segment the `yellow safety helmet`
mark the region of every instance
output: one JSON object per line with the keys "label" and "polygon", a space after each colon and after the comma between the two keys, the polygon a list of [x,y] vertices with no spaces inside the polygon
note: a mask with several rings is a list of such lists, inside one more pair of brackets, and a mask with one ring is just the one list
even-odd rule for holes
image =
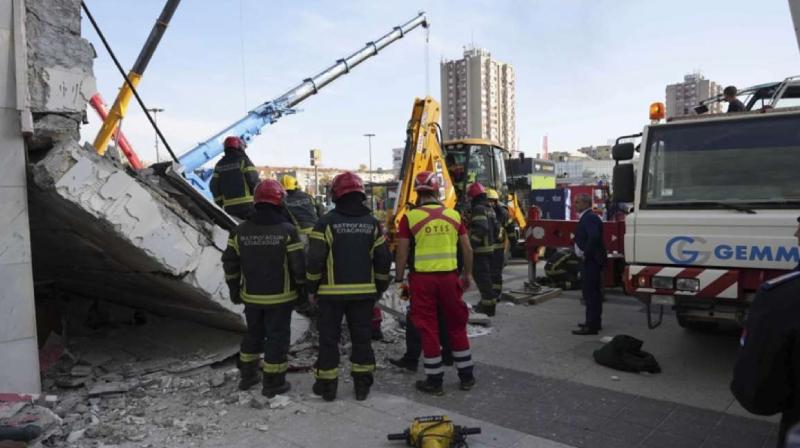
{"label": "yellow safety helmet", "polygon": [[494,189],[489,188],[486,191],[487,198],[491,200],[499,200],[499,196],[497,191]]}
{"label": "yellow safety helmet", "polygon": [[284,175],[281,179],[281,183],[285,190],[296,190],[297,188],[297,179],[294,177],[290,175]]}

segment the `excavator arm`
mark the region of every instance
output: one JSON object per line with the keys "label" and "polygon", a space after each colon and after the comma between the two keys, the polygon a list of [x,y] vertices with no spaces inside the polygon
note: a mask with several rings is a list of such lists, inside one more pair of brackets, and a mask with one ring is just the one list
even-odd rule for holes
{"label": "excavator arm", "polygon": [[439,130],[440,104],[429,96],[423,99],[416,98],[412,109],[412,113],[406,129],[406,140],[400,173],[396,200],[392,212],[387,214],[386,228],[393,244],[400,221],[409,209],[413,207],[417,199],[417,195],[413,187],[415,178],[420,172],[427,171],[435,172],[439,177],[441,187],[440,192],[440,198],[445,206],[454,208],[457,201],[456,192],[446,164],[444,152],[441,145]]}

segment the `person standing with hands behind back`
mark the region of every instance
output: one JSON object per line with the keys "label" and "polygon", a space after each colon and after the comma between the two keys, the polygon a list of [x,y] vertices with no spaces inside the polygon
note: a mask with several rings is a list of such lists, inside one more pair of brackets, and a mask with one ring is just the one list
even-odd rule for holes
{"label": "person standing with hands behind back", "polygon": [[579,324],[580,329],[571,331],[576,335],[597,335],[602,328],[602,271],[605,264],[607,255],[603,240],[603,223],[599,216],[592,212],[592,204],[591,197],[587,194],[578,194],[574,205],[580,216],[575,234],[575,253],[582,258],[582,290],[586,308],[585,319],[584,323]]}

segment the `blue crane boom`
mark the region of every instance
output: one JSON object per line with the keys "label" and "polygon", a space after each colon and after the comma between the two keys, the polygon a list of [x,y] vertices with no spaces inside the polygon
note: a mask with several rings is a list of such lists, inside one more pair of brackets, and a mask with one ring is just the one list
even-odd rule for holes
{"label": "blue crane boom", "polygon": [[422,10],[417,16],[402,25],[394,27],[391,31],[377,40],[370,42],[348,57],[339,60],[333,65],[311,78],[307,78],[298,85],[277,98],[266,102],[251,111],[247,115],[182,155],[178,159],[181,166],[176,168],[191,184],[208,198],[211,197],[208,185],[208,176],[201,175],[197,172],[202,166],[223,152],[223,141],[226,136],[233,135],[238,136],[247,142],[259,134],[264,127],[275,122],[282,116],[296,112],[293,107],[314,94],[367,59],[375,55],[382,49],[403,37],[407,33],[420,26],[427,27],[427,18]]}

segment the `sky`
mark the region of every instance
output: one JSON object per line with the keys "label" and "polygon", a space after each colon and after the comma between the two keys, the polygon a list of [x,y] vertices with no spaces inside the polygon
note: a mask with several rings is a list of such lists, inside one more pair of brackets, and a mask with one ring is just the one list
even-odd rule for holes
{"label": "sky", "polygon": [[[649,103],[664,100],[665,85],[681,81],[685,74],[697,71],[724,85],[748,86],[800,74],[800,55],[786,0],[681,0],[659,1],[629,0],[325,0],[182,0],[138,88],[147,106],[163,108],[157,122],[178,156],[234,122],[260,104],[278,96],[424,10],[431,24],[427,45],[425,31],[418,28],[299,105],[300,112],[265,128],[247,149],[255,164],[279,166],[308,165],[308,149],[321,148],[323,166],[352,169],[368,161],[368,143],[364,133],[373,133],[373,167],[391,168],[391,148],[402,147],[414,98],[428,94],[439,100],[439,64],[442,59],[460,59],[467,44],[485,48],[497,59],[513,64],[516,72],[517,130],[521,149],[531,156],[541,151],[542,137],[548,134],[550,150],[575,150],[582,146],[604,144],[618,136],[638,132],[647,121]],[[85,0],[126,70],[131,67],[163,6],[164,0]],[[82,33],[97,49],[94,69],[98,90],[110,104],[123,81],[88,21],[84,19]],[[121,127],[142,160],[155,161],[154,132],[134,101]],[[90,123],[82,129],[82,139],[92,141],[100,120],[91,108],[87,113]]]}

